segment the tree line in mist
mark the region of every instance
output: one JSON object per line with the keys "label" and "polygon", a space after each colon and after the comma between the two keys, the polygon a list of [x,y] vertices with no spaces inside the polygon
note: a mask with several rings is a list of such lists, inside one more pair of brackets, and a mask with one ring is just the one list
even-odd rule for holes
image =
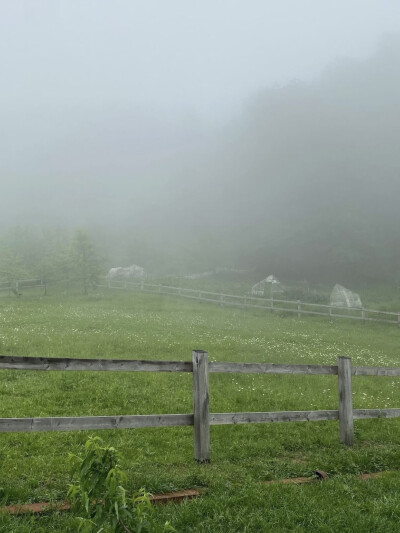
{"label": "tree line in mist", "polygon": [[[165,134],[162,146],[151,146],[151,131],[146,129],[146,157],[139,160],[134,146],[146,119],[142,117],[137,131],[134,118],[129,130],[123,122],[114,122],[108,138],[106,123],[102,129],[100,146],[94,130],[84,133],[90,140],[90,157],[94,165],[83,164],[77,151],[70,167],[64,156],[62,171],[51,168],[34,182],[42,190],[35,208],[27,202],[7,214],[7,205],[2,214],[9,220],[23,219],[26,228],[33,223],[51,233],[54,225],[70,228],[84,223],[105,259],[105,267],[136,263],[155,275],[188,273],[224,266],[255,270],[260,276],[274,273],[277,277],[331,283],[356,284],[397,281],[400,276],[400,153],[398,146],[400,127],[400,37],[385,38],[374,55],[363,62],[343,60],[331,66],[313,83],[294,82],[288,86],[265,89],[249,99],[242,111],[216,132],[201,132],[198,124],[184,125],[192,132],[184,137]],[[31,177],[28,170],[20,171],[19,180],[22,191]],[[44,243],[35,248],[32,241],[32,256],[46,257]],[[55,150],[52,161],[65,148],[61,143]],[[158,128],[153,117],[152,127]]]}
{"label": "tree line in mist", "polygon": [[60,230],[48,230],[35,231],[31,228],[18,226],[8,232],[0,242],[0,283],[6,281],[29,279],[40,279],[44,283],[78,283],[86,295],[89,289],[97,287],[101,271],[102,259],[95,247],[89,234],[80,228],[70,233]]}

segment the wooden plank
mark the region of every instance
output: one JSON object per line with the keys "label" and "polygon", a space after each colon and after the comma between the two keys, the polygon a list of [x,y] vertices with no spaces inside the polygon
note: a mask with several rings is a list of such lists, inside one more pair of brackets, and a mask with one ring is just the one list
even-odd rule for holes
{"label": "wooden plank", "polygon": [[365,312],[370,313],[382,314],[389,315],[398,315],[398,313],[396,312],[391,311],[387,311],[365,308]]}
{"label": "wooden plank", "polygon": [[[200,297],[194,295],[190,295],[182,294],[181,297],[184,298],[198,301],[202,301],[216,303],[220,304],[221,302],[219,298],[218,299],[204,298],[205,297],[199,298]],[[227,305],[235,306],[239,306],[241,304],[237,303],[223,302]]]}
{"label": "wooden plank", "polygon": [[211,413],[209,418],[211,425],[241,424],[254,423],[285,422],[300,422],[313,421],[336,420],[339,418],[339,412],[336,410],[326,410],[324,411],[293,411],[271,412],[252,412],[230,413]]}
{"label": "wooden plank", "polygon": [[348,357],[338,357],[338,385],[339,407],[339,430],[340,442],[349,446],[352,446],[354,442],[354,428],[353,415],[352,392],[352,381],[351,377],[352,373],[351,366],[351,359]]}
{"label": "wooden plank", "polygon": [[[194,416],[190,414],[166,414],[162,415],[132,415],[110,416],[66,417],[20,418],[0,418],[0,433],[11,432],[32,432],[90,430],[139,428],[156,427],[189,426],[194,425]],[[264,412],[218,413],[209,414],[209,425],[222,425],[256,423],[321,421],[338,420],[340,411],[334,410],[322,410],[320,411],[298,411]],[[354,409],[353,419],[391,418],[400,418],[400,408],[389,408],[387,409]]]}
{"label": "wooden plank", "polygon": [[193,372],[193,401],[194,423],[194,453],[196,461],[200,463],[210,462],[210,439],[209,416],[209,398],[208,375],[208,353],[200,350],[195,350],[192,352]]}
{"label": "wooden plank", "polygon": [[8,356],[0,356],[0,369],[46,370],[52,371],[56,370],[69,371],[126,371],[145,372],[149,371],[164,372],[192,372],[193,366],[191,361],[157,361],[135,360],[84,359],[63,358],[28,357]]}
{"label": "wooden plank", "polygon": [[397,324],[397,321],[393,320],[382,319],[378,318],[365,318],[366,321],[382,323],[393,324]]}
{"label": "wooden plank", "polygon": [[316,477],[298,477],[294,478],[290,478],[273,480],[265,481],[263,483],[268,485],[279,484],[293,484],[298,485],[308,483],[313,483],[320,482],[320,479]]}
{"label": "wooden plank", "polygon": [[353,410],[353,418],[356,419],[383,418],[395,418],[400,417],[400,408],[386,408],[384,409],[357,409]]}
{"label": "wooden plank", "polygon": [[236,373],[285,374],[306,374],[311,375],[324,374],[337,375],[338,371],[338,366],[318,365],[298,365],[282,364],[246,363],[222,362],[211,362],[209,365],[209,373]]}
{"label": "wooden plank", "polygon": [[153,495],[150,495],[149,499],[152,504],[159,504],[173,502],[181,502],[188,499],[192,499],[196,498],[200,496],[200,491],[193,489],[187,489],[185,490]]}
{"label": "wooden plank", "polygon": [[[330,309],[330,308],[340,310],[346,310],[360,312],[361,308],[357,307],[346,307],[334,306],[327,304],[321,304],[306,302],[301,301],[302,306],[311,307],[325,308]],[[367,312],[381,314],[392,315],[396,315],[399,313],[388,311],[379,310],[373,309],[369,309],[365,308],[364,311]],[[290,304],[296,305],[297,301],[291,301],[274,299],[275,302]]]}
{"label": "wooden plank", "polygon": [[[17,515],[31,513],[46,513],[50,511],[60,512],[61,511],[68,511],[72,508],[70,502],[64,501],[60,502],[47,502],[24,504],[15,504],[4,507],[0,507],[0,513],[7,513],[13,515]],[[193,489],[185,489],[185,490],[159,494],[153,494],[149,495],[149,500],[151,504],[160,504],[172,502],[182,502],[188,499],[193,499],[200,496],[200,491]]]}
{"label": "wooden plank", "polygon": [[323,316],[329,316],[329,314],[327,313],[314,311],[304,310],[299,311],[298,309],[286,308],[274,306],[273,310],[278,311],[292,313],[297,313],[310,315]]}
{"label": "wooden plank", "polygon": [[[361,316],[347,315],[345,315],[333,313],[332,316],[332,318],[336,318],[353,319],[358,320],[371,321],[386,322],[386,320],[382,319],[375,319],[369,318],[367,317],[363,319]],[[392,321],[388,321],[389,324]]]}
{"label": "wooden plank", "polygon": [[347,315],[340,315],[333,313],[335,312],[328,313],[330,312],[321,312],[305,310],[306,311],[301,311],[304,312],[306,314],[311,315],[322,316],[326,316],[330,318],[360,318]]}
{"label": "wooden plank", "polygon": [[188,426],[193,425],[193,414],[163,414],[161,415],[136,415],[102,416],[66,417],[19,418],[0,418],[0,433],[5,432],[24,432],[59,431],[115,429],[181,426]]}
{"label": "wooden plank", "polygon": [[352,368],[352,374],[356,376],[400,376],[400,367],[396,368],[386,367],[368,367],[358,366]]}

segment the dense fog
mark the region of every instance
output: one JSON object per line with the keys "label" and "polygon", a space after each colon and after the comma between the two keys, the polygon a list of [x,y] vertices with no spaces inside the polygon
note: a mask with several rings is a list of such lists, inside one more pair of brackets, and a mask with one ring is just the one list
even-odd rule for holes
{"label": "dense fog", "polygon": [[[74,14],[68,9],[50,13],[60,25],[65,18],[71,26],[71,49],[58,43],[59,64],[47,49],[58,36],[55,25],[43,37],[37,33],[44,21],[19,1],[20,11],[10,14],[2,4],[3,16],[16,17],[33,31],[22,50],[1,50],[3,73],[0,168],[1,190],[1,228],[0,271],[7,277],[24,255],[32,258],[25,263],[25,274],[42,275],[43,257],[61,248],[79,226],[89,233],[103,260],[104,273],[110,266],[140,264],[152,275],[179,275],[223,266],[254,271],[255,277],[272,273],[288,279],[330,283],[396,282],[400,276],[400,148],[400,32],[379,36],[371,46],[346,57],[332,49],[328,58],[319,53],[317,39],[313,50],[320,63],[299,62],[305,74],[294,67],[280,71],[278,66],[288,60],[266,42],[261,43],[274,58],[276,79],[259,76],[232,89],[223,85],[216,65],[216,80],[207,79],[207,90],[189,95],[188,73],[174,66],[174,56],[158,76],[153,72],[151,97],[147,102],[127,98],[126,88],[135,91],[135,61],[154,61],[154,50],[133,51],[129,62],[129,32],[125,32],[120,47],[124,57],[115,56],[116,67],[102,73],[103,93],[90,93],[94,78],[86,82],[84,60],[74,66],[70,58],[96,45],[97,71],[113,63],[107,43],[106,5],[100,1],[98,10],[103,17],[95,36],[91,28],[86,41],[74,31]],[[216,9],[211,32],[221,23],[221,44],[229,17],[228,2]],[[218,52],[220,44],[212,32],[210,41],[206,35],[198,35],[198,56],[202,58],[202,44]],[[112,15],[114,21],[134,15],[123,1],[121,11]],[[202,23],[194,19],[181,37],[190,39],[190,29],[207,22],[207,9]],[[254,65],[242,74],[248,77],[263,66],[256,56]],[[267,3],[255,2],[257,14],[267,16]],[[306,2],[305,15],[317,11],[316,2]],[[237,6],[232,8],[232,23],[239,26]],[[370,16],[374,5],[379,12],[379,2],[364,3]],[[357,10],[353,13],[355,38],[357,42]],[[215,84],[215,101],[205,97]],[[206,83],[199,74],[192,87]],[[191,11],[175,11],[186,20]],[[140,67],[136,82],[144,84]],[[229,48],[224,43],[224,57],[229,57]],[[162,20],[157,20],[154,28],[163,28]],[[289,40],[287,24],[281,30]],[[174,43],[178,52],[185,42]],[[91,10],[81,9],[87,18]],[[97,3],[87,4],[95,11]],[[169,38],[166,31],[159,39]]]}

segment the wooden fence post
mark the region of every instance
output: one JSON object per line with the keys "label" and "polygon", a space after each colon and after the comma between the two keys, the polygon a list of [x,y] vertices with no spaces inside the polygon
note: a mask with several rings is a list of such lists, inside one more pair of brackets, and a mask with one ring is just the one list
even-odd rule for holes
{"label": "wooden fence post", "polygon": [[352,399],[352,378],[351,359],[348,357],[338,357],[338,384],[339,406],[339,432],[340,442],[349,446],[353,446],[354,440],[353,404]]}
{"label": "wooden fence post", "polygon": [[194,454],[195,458],[198,463],[207,463],[210,459],[210,437],[209,414],[209,398],[208,375],[208,353],[201,350],[195,350],[192,352],[193,372],[193,399],[194,421]]}

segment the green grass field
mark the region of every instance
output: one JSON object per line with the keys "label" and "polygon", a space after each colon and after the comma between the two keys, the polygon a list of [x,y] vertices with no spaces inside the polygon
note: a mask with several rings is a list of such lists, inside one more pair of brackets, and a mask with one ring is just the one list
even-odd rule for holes
{"label": "green grass field", "polygon": [[[80,453],[89,435],[97,434],[121,452],[131,489],[144,487],[153,493],[199,487],[204,490],[201,498],[181,504],[172,504],[155,508],[160,525],[169,519],[179,532],[202,532],[315,531],[382,532],[400,530],[400,419],[355,421],[355,448],[349,449],[339,444],[337,422],[215,426],[211,428],[211,464],[198,466],[193,459],[193,429],[189,427],[91,432],[17,433],[0,435],[0,498],[3,504],[64,500],[69,481],[67,458],[69,453]],[[0,354],[7,355],[183,360],[190,360],[192,348],[207,350],[211,361],[263,362],[311,364],[336,364],[337,356],[348,355],[356,365],[396,366],[400,364],[400,330],[394,326],[312,318],[299,319],[262,312],[232,309],[156,295],[105,291],[87,297],[58,295],[42,297],[32,294],[17,299],[5,297],[0,298]],[[0,416],[7,417],[187,413],[192,411],[192,374],[1,371]],[[210,412],[337,409],[337,380],[336,376],[230,375],[210,374]],[[354,408],[400,407],[400,378],[354,378]],[[13,517],[0,514],[0,532],[76,531],[76,524],[69,513]],[[309,476],[317,469],[324,469],[330,477],[329,481],[308,485],[267,485],[265,481],[296,476]],[[383,470],[392,471],[379,479],[360,481],[355,474]]]}

